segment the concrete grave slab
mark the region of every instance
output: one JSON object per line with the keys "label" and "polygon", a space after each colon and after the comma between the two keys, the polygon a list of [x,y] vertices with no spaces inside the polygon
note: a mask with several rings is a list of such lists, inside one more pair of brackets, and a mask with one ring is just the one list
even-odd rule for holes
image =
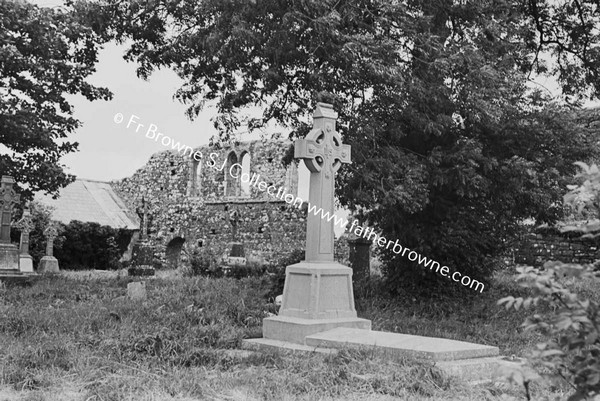
{"label": "concrete grave slab", "polygon": [[355,347],[376,347],[377,350],[390,355],[399,357],[406,356],[422,357],[438,361],[450,361],[475,358],[492,357],[500,355],[498,347],[477,344],[441,338],[427,337],[394,333],[340,327],[328,331],[315,334],[306,337],[305,344],[310,346],[328,348]]}

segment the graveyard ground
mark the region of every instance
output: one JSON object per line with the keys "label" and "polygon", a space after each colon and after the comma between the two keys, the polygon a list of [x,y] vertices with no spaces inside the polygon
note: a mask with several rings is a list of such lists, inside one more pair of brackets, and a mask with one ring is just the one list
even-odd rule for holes
{"label": "graveyard ground", "polygon": [[[374,359],[368,352],[344,351],[336,356],[250,353],[239,349],[242,338],[261,336],[261,318],[275,309],[264,297],[266,287],[264,278],[232,279],[185,278],[169,272],[147,282],[148,300],[142,303],[130,301],[124,297],[129,278],[109,273],[78,272],[43,278],[29,288],[0,288],[0,400],[60,401],[177,400],[500,400],[525,399],[522,389],[506,385],[472,385],[444,377],[426,361],[408,360],[393,363]],[[377,290],[365,291],[357,303],[359,315],[372,320],[374,329],[441,337],[498,345],[504,355],[522,355],[540,339],[535,334],[523,333],[517,328],[525,316],[496,307],[497,298],[522,292],[507,274],[496,277],[496,286],[471,300],[448,300],[386,299],[376,295]],[[534,400],[566,400],[567,386],[533,385]],[[590,284],[576,284],[583,293],[598,297],[600,292]]]}

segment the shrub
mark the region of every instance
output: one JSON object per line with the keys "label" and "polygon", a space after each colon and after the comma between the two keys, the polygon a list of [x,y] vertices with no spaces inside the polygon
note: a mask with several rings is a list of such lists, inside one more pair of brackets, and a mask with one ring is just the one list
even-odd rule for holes
{"label": "shrub", "polygon": [[189,268],[186,274],[192,276],[199,276],[220,277],[224,274],[218,265],[217,259],[213,251],[207,248],[198,249],[196,248],[191,253],[188,258]]}
{"label": "shrub", "polygon": [[[546,315],[534,314],[527,318],[523,325],[526,330],[536,330],[547,336],[549,340],[542,342],[532,354],[530,361],[551,370],[550,375],[564,379],[575,389],[575,393],[569,397],[569,401],[581,400],[600,394],[600,305],[597,301],[581,299],[567,284],[570,278],[582,281],[597,281],[599,273],[594,271],[594,265],[581,265],[550,261],[545,263],[543,271],[530,266],[518,268],[518,281],[531,290],[532,295],[526,298],[509,296],[497,301],[508,309],[512,307],[518,310],[522,307],[527,308],[532,305],[545,304],[554,312]],[[594,164],[590,167],[581,162],[577,164],[584,170],[577,177],[583,179],[583,185],[570,187],[571,191],[565,197],[565,203],[582,209],[585,205],[594,205],[600,212],[600,171]],[[589,232],[584,236],[593,237],[600,235],[590,233],[598,230],[598,222],[580,227],[584,232]],[[520,375],[520,380],[527,390],[528,382]]]}
{"label": "shrub", "polygon": [[59,261],[61,268],[74,270],[83,269],[108,269],[112,270],[122,268],[119,260],[126,250],[132,235],[131,231],[124,229],[114,229],[108,226],[102,226],[97,223],[73,221],[66,225],[61,224],[60,231],[61,241],[55,244],[55,256]]}

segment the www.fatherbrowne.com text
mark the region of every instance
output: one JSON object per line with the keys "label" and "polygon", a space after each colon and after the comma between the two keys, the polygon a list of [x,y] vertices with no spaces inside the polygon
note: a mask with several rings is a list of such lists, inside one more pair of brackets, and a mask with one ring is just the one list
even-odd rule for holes
{"label": "www.fatherbrowne.com text", "polygon": [[[428,258],[413,250],[404,247],[396,241],[388,240],[374,232],[372,228],[363,228],[356,219],[350,225],[349,231],[360,237],[371,240],[380,247],[391,248],[393,252],[407,258],[412,262],[416,262],[424,267],[435,271],[443,276],[481,293],[484,289],[484,284],[457,271],[451,272],[450,268],[446,266],[441,266],[438,262]],[[241,164],[237,163],[230,166],[229,173],[232,178],[239,179],[244,183],[261,191],[266,191],[269,195],[282,200],[300,210],[305,202],[299,197],[286,192],[287,188],[281,187],[277,188],[261,179],[259,174],[239,173],[243,170]],[[350,223],[348,220],[337,216],[333,214],[307,202],[308,208],[308,213],[312,213],[316,216],[320,215],[321,217],[329,222],[334,221],[334,225],[344,228]],[[215,159],[219,155],[215,153],[210,153],[210,159],[206,163],[208,167],[221,171],[225,168],[227,161],[224,161],[220,167]]]}

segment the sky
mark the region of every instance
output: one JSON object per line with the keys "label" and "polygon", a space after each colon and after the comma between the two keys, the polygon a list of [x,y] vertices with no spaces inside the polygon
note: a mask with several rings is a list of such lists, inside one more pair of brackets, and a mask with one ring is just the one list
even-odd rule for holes
{"label": "sky", "polygon": [[[79,142],[79,152],[67,155],[62,159],[69,172],[82,178],[104,180],[120,179],[131,175],[138,168],[144,165],[152,154],[166,149],[161,143],[147,138],[143,126],[137,133],[132,125],[127,129],[127,124],[132,115],[136,116],[139,123],[148,128],[152,123],[158,127],[157,131],[172,138],[176,141],[194,147],[207,143],[212,135],[217,133],[209,118],[216,113],[213,107],[208,107],[192,122],[184,114],[187,107],[172,98],[182,82],[173,71],[164,69],[154,72],[147,82],[137,77],[135,71],[135,64],[125,62],[122,58],[124,48],[110,43],[99,55],[98,71],[89,80],[92,84],[109,88],[113,93],[113,99],[109,101],[98,100],[91,103],[81,96],[70,98],[75,110],[74,116],[84,124],[69,139]],[[115,116],[118,112],[124,116],[124,121],[120,124],[115,123]]]}
{"label": "sky", "polygon": [[[159,131],[177,141],[195,147],[206,143],[216,131],[210,119],[215,113],[214,107],[207,107],[194,121],[190,121],[185,115],[186,106],[173,99],[173,95],[183,82],[172,70],[157,70],[146,82],[136,76],[136,63],[128,63],[122,58],[126,47],[108,43],[99,54],[99,60],[96,73],[89,78],[89,82],[95,85],[106,87],[113,92],[113,99],[109,101],[98,100],[91,102],[81,96],[70,96],[68,99],[74,107],[74,117],[82,122],[82,126],[69,136],[68,140],[79,142],[79,151],[67,155],[61,159],[68,172],[82,178],[105,181],[124,178],[131,175],[146,163],[152,154],[166,149],[158,142],[145,138],[141,130],[136,134],[132,127],[126,129],[126,122],[117,125],[114,120],[115,113],[122,113],[127,120],[132,114],[139,117],[139,122],[146,125],[155,124]],[[59,6],[63,1],[51,0],[37,0],[33,3],[43,6]]]}

